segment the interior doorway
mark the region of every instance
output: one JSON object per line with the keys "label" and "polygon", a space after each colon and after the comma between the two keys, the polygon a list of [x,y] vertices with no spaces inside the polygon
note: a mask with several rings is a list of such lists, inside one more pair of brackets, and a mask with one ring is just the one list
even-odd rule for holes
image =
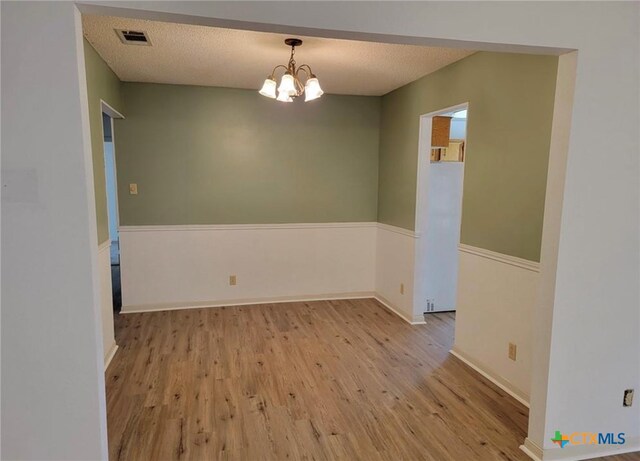
{"label": "interior doorway", "polygon": [[421,116],[420,121],[420,130],[417,209],[416,214],[416,229],[420,235],[416,249],[416,281],[414,306],[423,314],[456,311],[458,272],[458,248],[460,241],[464,169],[464,162],[467,151],[466,140],[468,112],[467,103]]}
{"label": "interior doorway", "polygon": [[114,138],[114,118],[124,118],[119,113],[102,101],[103,143],[105,178],[110,246],[110,252],[113,310],[119,312],[122,305],[120,270],[119,219],[118,208],[117,177]]}

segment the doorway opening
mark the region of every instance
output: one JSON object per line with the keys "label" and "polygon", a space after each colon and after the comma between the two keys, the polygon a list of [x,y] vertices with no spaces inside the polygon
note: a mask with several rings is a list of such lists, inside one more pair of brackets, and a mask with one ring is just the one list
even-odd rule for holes
{"label": "doorway opening", "polygon": [[416,283],[414,304],[415,314],[429,314],[437,312],[455,312],[458,280],[458,248],[460,241],[464,168],[466,145],[468,103],[420,116],[420,130],[417,207],[416,214],[416,229],[420,235],[416,249]]}
{"label": "doorway opening", "polygon": [[103,146],[104,157],[105,179],[107,202],[107,208],[110,248],[110,254],[113,308],[115,312],[119,312],[122,305],[120,268],[119,222],[118,205],[116,165],[114,141],[114,118],[124,118],[120,114],[103,101],[102,104]]}

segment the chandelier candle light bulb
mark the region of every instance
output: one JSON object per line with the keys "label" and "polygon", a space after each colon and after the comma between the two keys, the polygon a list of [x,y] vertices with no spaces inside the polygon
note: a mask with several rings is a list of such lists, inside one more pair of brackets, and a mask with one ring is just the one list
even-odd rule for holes
{"label": "chandelier candle light bulb", "polygon": [[319,98],[324,93],[319,84],[318,80],[315,76],[311,76],[313,77],[308,79],[305,85],[305,102],[313,100]]}
{"label": "chandelier candle light bulb", "polygon": [[296,94],[296,89],[294,79],[292,75],[287,73],[282,78],[278,90],[279,92],[286,93],[292,96]]}
{"label": "chandelier candle light bulb", "polygon": [[282,102],[292,102],[293,100],[288,92],[284,91],[279,91],[276,100]]}
{"label": "chandelier candle light bulb", "polygon": [[[265,80],[263,85],[259,92],[263,96],[274,99],[281,102],[290,102],[297,97],[305,93],[305,102],[311,101],[320,98],[324,93],[320,86],[318,79],[313,73],[310,66],[305,63],[297,67],[294,59],[295,47],[302,45],[302,40],[295,38],[289,38],[285,40],[285,44],[291,47],[291,53],[289,61],[287,65],[277,65],[273,70],[270,76]],[[275,73],[280,68],[284,69],[285,71],[277,88],[278,95],[276,98],[276,84]],[[304,73],[305,84],[300,79],[300,70]]]}
{"label": "chandelier candle light bulb", "polygon": [[269,77],[264,81],[264,83],[262,87],[259,92],[261,95],[274,99],[276,98],[276,82],[273,78]]}

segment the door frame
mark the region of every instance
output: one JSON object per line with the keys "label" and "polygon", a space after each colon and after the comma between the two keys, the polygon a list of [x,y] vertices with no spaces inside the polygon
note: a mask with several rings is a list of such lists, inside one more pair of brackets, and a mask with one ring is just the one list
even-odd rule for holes
{"label": "door frame", "polygon": [[[436,116],[461,110],[469,111],[471,106],[469,102],[465,101],[460,103],[430,112],[419,116],[419,134],[417,176],[416,181],[416,209],[414,226],[416,237],[416,242],[414,252],[413,315],[416,319],[425,313],[426,294],[425,289],[423,264],[421,264],[425,259],[427,236],[423,222],[428,212],[429,201],[428,194],[428,188],[431,163],[431,149],[432,119]],[[464,161],[466,164],[468,141],[468,136],[465,132],[465,154]],[[467,166],[463,165],[463,178]]]}
{"label": "door frame", "polygon": [[[103,113],[110,117],[112,143],[113,145],[113,170],[116,187],[115,188],[115,204],[116,216],[114,217],[116,220],[116,226],[118,229],[118,235],[120,226],[119,209],[118,205],[119,203],[117,182],[117,167],[115,149],[115,140],[114,119],[124,119],[125,117],[118,111],[111,106],[104,100],[100,99],[101,119]],[[103,145],[103,168],[105,168],[105,192],[107,195],[107,209],[108,225],[110,225],[109,220],[112,219],[109,212],[108,195],[106,185],[106,159],[104,149],[104,125],[101,123],[101,137]],[[110,247],[113,242],[109,235]]]}

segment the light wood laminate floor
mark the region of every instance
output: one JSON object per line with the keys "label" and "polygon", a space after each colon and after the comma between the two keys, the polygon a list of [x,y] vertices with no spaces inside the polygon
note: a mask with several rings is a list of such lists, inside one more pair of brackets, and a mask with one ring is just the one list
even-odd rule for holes
{"label": "light wood laminate floor", "polygon": [[518,448],[526,436],[527,409],[448,353],[453,343],[454,314],[429,315],[427,325],[411,326],[371,299],[360,299],[214,308],[120,315],[116,317],[116,338],[120,347],[106,373],[110,460],[286,460],[468,460],[529,459]]}

